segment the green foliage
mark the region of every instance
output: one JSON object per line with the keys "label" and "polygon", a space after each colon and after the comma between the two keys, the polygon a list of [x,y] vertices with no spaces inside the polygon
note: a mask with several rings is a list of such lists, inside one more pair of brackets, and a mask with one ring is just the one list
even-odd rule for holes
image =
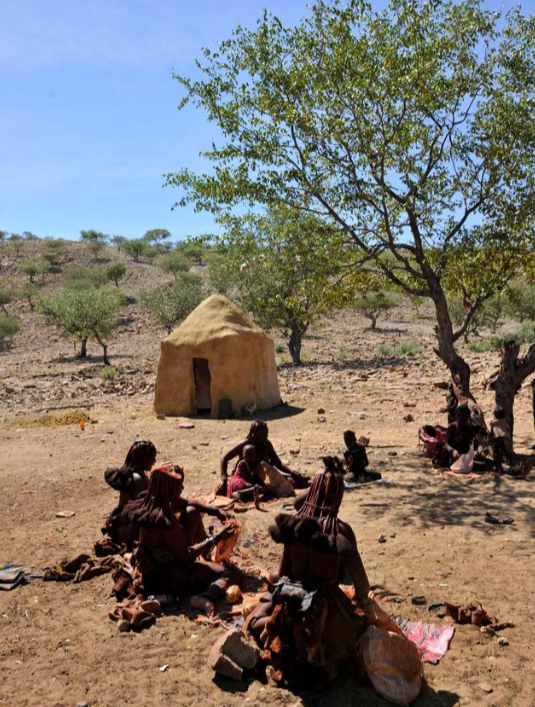
{"label": "green foliage", "polygon": [[23,237],[21,235],[12,233],[9,238],[10,247],[13,252],[15,257],[19,257],[23,251],[25,246]]}
{"label": "green foliage", "polygon": [[176,279],[179,273],[188,271],[191,267],[190,262],[183,252],[178,250],[173,251],[160,257],[157,262],[157,266],[164,272],[171,275]]}
{"label": "green foliage", "polygon": [[93,230],[81,230],[80,233],[80,238],[82,242],[87,243],[100,243],[104,244],[108,241],[108,236],[104,233]]}
{"label": "green foliage", "polygon": [[175,250],[182,254],[184,257],[198,265],[202,265],[207,256],[208,248],[205,237],[199,237],[197,238],[190,238],[184,241],[181,241],[176,244]]}
{"label": "green foliage", "polygon": [[35,277],[43,272],[43,268],[40,263],[33,261],[28,260],[23,262],[20,266],[20,271],[27,275],[30,283],[34,283]]}
{"label": "green foliage", "polygon": [[354,295],[355,281],[341,278],[338,267],[344,252],[343,236],[331,239],[325,235],[326,225],[316,217],[282,207],[270,209],[266,215],[250,214],[246,217],[221,219],[227,230],[226,235],[220,239],[210,260],[209,274],[212,285],[218,292],[228,294],[264,328],[282,327],[290,331],[288,346],[294,363],[299,364],[302,339],[311,323],[349,300]]}
{"label": "green foliage", "polygon": [[93,339],[99,342],[104,351],[104,362],[107,363],[106,351],[108,347],[106,343],[112,335],[118,321],[118,316],[124,304],[124,295],[115,288],[111,287],[77,289],[67,288],[55,295],[43,297],[37,301],[37,310],[45,316],[47,324],[57,326],[63,331],[64,335],[80,342]]}
{"label": "green foliage", "polygon": [[165,328],[168,333],[188,316],[201,302],[203,298],[202,285],[202,279],[198,276],[191,273],[179,273],[174,282],[157,288],[151,291],[143,293],[140,299],[141,305],[149,314],[157,324]]}
{"label": "green foliage", "polygon": [[0,307],[6,315],[8,315],[7,306],[9,304],[13,301],[13,293],[7,287],[0,285]]}
{"label": "green foliage", "polygon": [[8,233],[7,231],[1,230],[0,231],[0,242],[2,242],[6,240]]}
{"label": "green foliage", "polygon": [[106,381],[115,379],[117,372],[117,368],[111,365],[107,365],[102,368],[100,374],[102,379]]}
{"label": "green foliage", "polygon": [[66,285],[71,289],[81,289],[81,290],[104,286],[110,279],[107,269],[101,268],[90,268],[83,266],[76,265],[65,269],[63,273],[63,279]]}
{"label": "green foliage", "polygon": [[113,281],[118,288],[119,286],[119,280],[123,278],[126,273],[126,266],[121,263],[111,263],[106,269],[106,276],[109,281]]}
{"label": "green foliage", "polygon": [[123,245],[127,240],[124,236],[116,235],[115,235],[110,238],[110,243],[118,249],[118,252],[121,252],[121,249]]}
{"label": "green foliage", "polygon": [[160,245],[164,241],[171,238],[171,233],[166,229],[153,229],[148,231],[144,234],[143,239],[146,243],[151,244],[156,246]]}
{"label": "green foliage", "polygon": [[381,292],[370,292],[361,296],[351,303],[352,307],[362,312],[365,317],[369,319],[371,323],[370,328],[375,331],[377,324],[377,319],[384,313],[397,306],[397,301]]}
{"label": "green foliage", "polygon": [[20,331],[20,321],[16,316],[4,314],[0,314],[0,349],[10,349],[11,347],[13,337]]}
{"label": "green foliage", "polygon": [[382,344],[378,347],[377,352],[380,358],[391,358],[395,355],[393,350],[389,345],[385,344]]}
{"label": "green foliage", "polygon": [[31,311],[33,311],[35,306],[36,301],[40,292],[40,288],[38,284],[30,281],[25,283],[20,289],[17,294],[18,298],[22,299],[27,301]]}
{"label": "green foliage", "polygon": [[285,352],[286,348],[284,344],[279,343],[275,345],[275,350],[277,354],[282,354]]}
{"label": "green foliage", "polygon": [[132,240],[127,240],[123,243],[122,248],[125,253],[135,261],[133,262],[139,262],[142,257],[145,256],[149,247],[145,240],[139,239],[134,239]]}
{"label": "green foliage", "polygon": [[94,261],[98,261],[99,256],[105,247],[105,242],[96,240],[95,241],[91,241],[86,244],[87,250],[92,254]]}
{"label": "green foliage", "polygon": [[416,342],[411,340],[403,340],[405,341],[400,341],[394,350],[394,353],[399,356],[408,355],[413,355],[422,354],[423,350],[422,346]]}
{"label": "green foliage", "polygon": [[525,320],[535,320],[535,286],[527,281],[517,281],[508,288],[508,297],[506,305],[506,310],[509,316],[518,319],[521,323]]}
{"label": "green foliage", "polygon": [[31,232],[27,231],[23,231],[23,236],[26,241],[34,241],[39,240],[39,237]]}
{"label": "green foliage", "polygon": [[490,338],[479,341],[472,341],[467,344],[468,349],[472,352],[479,353],[484,353],[497,350],[497,338]]}
{"label": "green foliage", "polygon": [[348,359],[349,358],[349,354],[346,347],[342,345],[343,346],[340,346],[337,354],[336,355],[336,360],[340,361],[344,361]]}
{"label": "green foliage", "polygon": [[50,269],[55,267],[60,264],[64,248],[64,242],[57,239],[45,239],[46,246],[42,253],[42,257],[47,263]]}
{"label": "green foliage", "polygon": [[147,259],[152,265],[157,257],[161,255],[162,251],[159,246],[147,246],[144,254]]}

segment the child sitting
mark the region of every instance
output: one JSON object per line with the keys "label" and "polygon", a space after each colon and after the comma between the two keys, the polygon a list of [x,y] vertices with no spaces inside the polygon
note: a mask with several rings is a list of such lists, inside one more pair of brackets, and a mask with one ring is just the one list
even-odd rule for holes
{"label": "child sitting", "polygon": [[243,458],[237,464],[233,474],[229,481],[227,491],[227,497],[242,501],[250,500],[254,497],[255,489],[263,485],[260,479],[260,469],[257,463],[255,446],[249,444],[244,447],[242,454]]}
{"label": "child sitting", "polygon": [[366,470],[369,464],[365,446],[357,442],[356,436],[354,431],[346,430],[343,435],[346,448],[344,452],[344,457],[347,469],[346,482],[352,482],[365,483],[371,481],[376,481],[382,478],[380,472],[370,472]]}

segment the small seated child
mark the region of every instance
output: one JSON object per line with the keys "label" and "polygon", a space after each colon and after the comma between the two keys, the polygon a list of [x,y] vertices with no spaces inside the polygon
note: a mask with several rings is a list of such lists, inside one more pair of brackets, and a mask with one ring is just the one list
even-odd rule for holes
{"label": "small seated child", "polygon": [[345,481],[363,483],[380,480],[382,478],[380,472],[370,472],[366,470],[369,464],[365,446],[357,442],[356,436],[354,431],[346,430],[343,435],[346,448],[344,452],[344,458],[346,463],[347,473]]}
{"label": "small seated child", "polygon": [[514,459],[511,430],[508,422],[505,417],[505,413],[504,409],[497,406],[493,412],[493,419],[490,424],[490,434],[493,445],[493,457],[495,468],[499,473],[503,472],[503,460],[507,461],[509,464],[513,464]]}
{"label": "small seated child", "polygon": [[263,483],[260,479],[260,468],[256,461],[256,448],[252,445],[246,445],[243,449],[242,458],[237,464],[231,478],[229,479],[227,491],[227,497],[241,501],[252,500],[255,495],[255,491],[262,487]]}

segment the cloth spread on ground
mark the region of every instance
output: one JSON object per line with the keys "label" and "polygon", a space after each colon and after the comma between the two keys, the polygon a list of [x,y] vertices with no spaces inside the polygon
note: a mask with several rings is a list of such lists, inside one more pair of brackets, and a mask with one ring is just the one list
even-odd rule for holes
{"label": "cloth spread on ground", "polygon": [[26,582],[25,567],[11,564],[0,565],[0,591],[9,591]]}
{"label": "cloth spread on ground", "polygon": [[44,581],[54,581],[79,583],[110,572],[121,566],[122,560],[112,557],[94,558],[87,554],[83,553],[70,560],[65,558],[59,562],[56,566],[47,568],[43,577]]}
{"label": "cloth spread on ground", "polygon": [[407,637],[415,644],[419,651],[422,663],[426,663],[437,664],[447,651],[455,632],[455,626],[439,626],[435,624],[430,624],[422,622],[416,622],[400,617],[396,617],[395,621],[399,626]]}

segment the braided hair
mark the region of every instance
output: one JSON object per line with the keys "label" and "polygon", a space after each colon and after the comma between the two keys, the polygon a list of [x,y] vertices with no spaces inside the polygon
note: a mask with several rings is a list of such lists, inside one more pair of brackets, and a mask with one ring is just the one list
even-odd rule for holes
{"label": "braided hair", "polygon": [[260,430],[265,430],[267,438],[268,430],[268,426],[266,422],[260,420],[255,420],[251,425],[247,437],[248,442],[253,443],[255,436],[256,432]]}
{"label": "braided hair", "polygon": [[137,441],[133,443],[128,452],[123,466],[118,468],[110,468],[105,471],[104,476],[106,483],[116,490],[121,491],[127,490],[133,482],[133,474],[148,471],[154,462],[156,457],[156,446],[150,441]]}
{"label": "braided hair", "polygon": [[314,518],[319,522],[324,532],[329,535],[338,535],[338,513],[344,495],[343,467],[342,462],[336,457],[323,457],[324,471],[317,473],[314,478],[303,505],[296,515],[300,518]]}
{"label": "braided hair", "polygon": [[150,475],[149,487],[141,497],[128,505],[128,514],[131,521],[142,527],[148,527],[166,529],[170,527],[174,514],[173,501],[180,496],[184,479],[184,470],[176,465],[169,464],[154,469]]}

